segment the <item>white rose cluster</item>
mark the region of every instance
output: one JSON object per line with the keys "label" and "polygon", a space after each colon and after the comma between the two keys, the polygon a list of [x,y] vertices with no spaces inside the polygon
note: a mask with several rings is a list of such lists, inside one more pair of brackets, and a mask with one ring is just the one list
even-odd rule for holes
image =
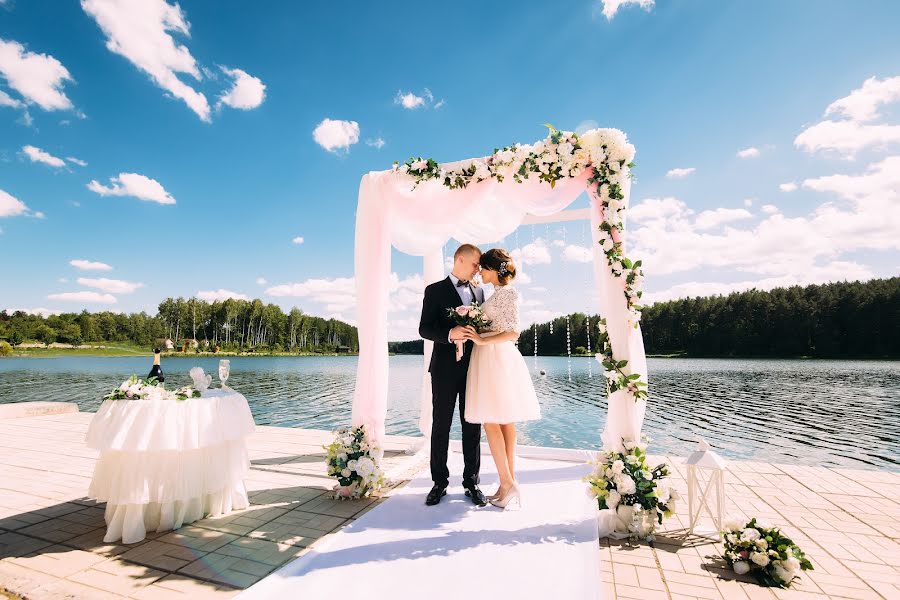
{"label": "white rose cluster", "polygon": [[379,491],[384,486],[384,473],[380,465],[384,455],[383,449],[376,444],[368,435],[364,425],[352,429],[340,428],[334,431],[335,439],[333,443],[325,447],[327,454],[328,475],[338,477],[339,482],[335,489],[335,497],[340,499],[366,497]]}

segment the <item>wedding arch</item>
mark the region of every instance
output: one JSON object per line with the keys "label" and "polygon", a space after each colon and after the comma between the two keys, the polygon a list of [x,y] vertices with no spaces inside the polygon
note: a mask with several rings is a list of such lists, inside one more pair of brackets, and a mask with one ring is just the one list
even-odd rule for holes
{"label": "wedding arch", "polygon": [[[646,404],[647,365],[639,323],[643,275],[640,262],[626,258],[624,248],[625,215],[628,204],[634,148],[618,129],[595,129],[579,135],[550,127],[549,136],[531,145],[516,144],[495,151],[490,156],[440,164],[431,159],[413,158],[386,171],[367,173],[361,180],[356,218],[355,257],[359,345],[359,358],[352,413],[352,425],[365,425],[376,439],[384,438],[388,393],[388,324],[392,246],[405,253],[423,257],[423,277],[426,285],[444,278],[443,246],[451,239],[478,244],[501,240],[525,222],[567,220],[563,212],[584,190],[589,194],[595,280],[601,316],[600,333],[608,401],[608,417],[601,437],[604,449],[621,451],[624,441],[639,441]],[[423,367],[422,405],[420,427],[427,438],[431,425],[431,383],[427,371],[433,344],[426,340]]]}

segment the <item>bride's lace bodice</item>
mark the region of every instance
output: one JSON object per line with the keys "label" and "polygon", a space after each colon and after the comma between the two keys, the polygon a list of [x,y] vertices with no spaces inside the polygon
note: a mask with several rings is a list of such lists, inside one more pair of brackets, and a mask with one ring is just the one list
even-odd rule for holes
{"label": "bride's lace bodice", "polygon": [[519,303],[520,299],[518,291],[511,286],[507,285],[496,289],[492,296],[484,303],[483,308],[486,318],[491,321],[489,331],[500,332],[510,331],[519,332]]}

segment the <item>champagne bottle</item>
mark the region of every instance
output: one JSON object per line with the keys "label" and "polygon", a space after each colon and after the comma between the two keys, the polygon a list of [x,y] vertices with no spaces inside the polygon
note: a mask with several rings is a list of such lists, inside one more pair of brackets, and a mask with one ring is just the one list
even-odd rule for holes
{"label": "champagne bottle", "polygon": [[157,348],[154,351],[154,360],[152,368],[147,379],[155,377],[159,384],[163,384],[165,380],[163,372],[161,368],[160,362],[161,356],[161,350]]}

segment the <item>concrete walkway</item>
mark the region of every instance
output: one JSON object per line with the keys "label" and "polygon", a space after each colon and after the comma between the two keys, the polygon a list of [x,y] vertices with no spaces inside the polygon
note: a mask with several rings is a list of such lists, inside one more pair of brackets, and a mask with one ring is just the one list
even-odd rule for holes
{"label": "concrete walkway", "polygon": [[[341,502],[330,499],[331,480],[324,475],[322,444],[330,440],[329,432],[260,426],[250,442],[252,466],[249,484],[251,508],[220,518],[202,520],[174,532],[151,534],[141,543],[128,546],[104,543],[103,506],[85,499],[96,455],[82,443],[91,416],[90,412],[0,420],[0,599],[5,591],[30,599],[180,598],[231,597],[302,553],[318,540],[363,514],[374,502]],[[653,545],[601,541],[598,555],[605,576],[604,599],[651,599],[900,598],[900,474],[882,471],[843,470],[737,462],[729,475],[728,498],[733,513],[739,501],[745,512],[777,524],[800,544],[815,565],[791,591],[772,591],[736,577],[724,568],[720,546],[683,536],[686,508],[668,523]],[[388,468],[405,473],[401,481],[425,466],[420,459],[403,453],[417,438],[391,437],[388,446]],[[685,492],[681,459],[668,459],[677,475],[676,487]]]}

